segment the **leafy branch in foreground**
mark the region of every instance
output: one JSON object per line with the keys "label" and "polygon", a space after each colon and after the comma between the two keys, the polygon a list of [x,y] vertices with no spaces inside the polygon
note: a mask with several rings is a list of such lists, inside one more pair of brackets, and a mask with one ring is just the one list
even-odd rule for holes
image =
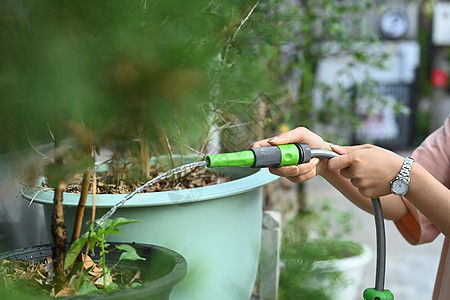
{"label": "leafy branch in foreground", "polygon": [[[140,257],[132,246],[125,244],[119,245],[112,249],[106,249],[109,245],[106,241],[106,237],[110,234],[120,233],[119,226],[137,222],[137,220],[122,218],[109,219],[100,225],[99,229],[95,232],[91,230],[75,241],[71,246],[66,255],[64,267],[67,271],[76,261],[84,247],[87,245],[89,249],[93,251],[96,246],[100,249],[100,258],[94,262],[88,255],[82,255],[82,262],[76,263],[71,273],[73,274],[69,282],[74,284],[68,288],[75,290],[77,294],[84,294],[98,292],[98,287],[102,287],[105,292],[116,290],[120,287],[113,282],[111,272],[122,260],[145,260],[145,258]],[[116,249],[123,251],[118,260],[111,268],[106,265],[106,255]],[[92,280],[88,279],[87,273],[95,276]],[[138,282],[133,282],[132,285],[136,286]]]}

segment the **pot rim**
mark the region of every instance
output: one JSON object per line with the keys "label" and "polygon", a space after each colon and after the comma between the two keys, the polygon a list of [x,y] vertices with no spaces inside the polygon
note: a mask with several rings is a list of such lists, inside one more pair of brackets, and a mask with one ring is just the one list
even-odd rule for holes
{"label": "pot rim", "polygon": [[[268,169],[260,169],[254,173],[228,182],[202,187],[188,189],[148,193],[141,193],[137,194],[126,202],[122,207],[138,207],[187,204],[242,194],[264,186],[278,179],[279,177],[270,173]],[[20,195],[27,200],[43,204],[49,204],[53,205],[53,190],[46,189],[39,187],[35,187],[23,186],[20,191]],[[107,208],[112,206],[121,201],[128,194],[97,194],[95,205],[99,208]],[[69,193],[65,192],[63,195],[63,204],[66,206],[77,206],[79,199],[79,193]],[[86,207],[92,207],[92,194],[89,194],[86,203]]]}
{"label": "pot rim", "polygon": [[358,242],[363,248],[362,254],[354,256],[338,259],[321,261],[317,261],[313,263],[314,268],[323,269],[333,268],[344,271],[345,270],[349,270],[361,267],[369,263],[373,258],[374,254],[372,249],[368,245],[364,243]]}

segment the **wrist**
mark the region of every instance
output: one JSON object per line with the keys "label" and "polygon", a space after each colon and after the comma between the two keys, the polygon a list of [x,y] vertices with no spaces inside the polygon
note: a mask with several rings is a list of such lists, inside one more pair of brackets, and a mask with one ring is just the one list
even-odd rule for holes
{"label": "wrist", "polygon": [[403,197],[404,196],[409,192],[411,183],[410,177],[411,171],[412,168],[414,163],[414,159],[412,157],[408,157],[404,159],[404,160],[399,172],[391,182],[390,180],[391,192],[392,194]]}

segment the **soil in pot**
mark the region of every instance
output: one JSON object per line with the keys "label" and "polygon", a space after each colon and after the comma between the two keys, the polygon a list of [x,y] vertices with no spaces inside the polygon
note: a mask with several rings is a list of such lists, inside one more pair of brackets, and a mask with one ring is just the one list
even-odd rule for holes
{"label": "soil in pot", "polygon": [[[231,180],[231,178],[211,171],[204,167],[197,167],[160,181],[153,185],[149,186],[141,191],[147,193],[154,192],[180,190],[185,189],[202,187],[227,182]],[[134,178],[131,176],[126,176],[128,172],[122,173],[115,171],[105,170],[107,171],[97,172],[97,194],[127,194],[135,190],[146,183],[145,181],[136,179],[132,180],[126,178]],[[72,193],[80,193],[81,189],[82,175],[80,174],[68,185],[67,192]],[[155,178],[163,173],[155,168],[151,168],[151,178]],[[92,187],[92,177],[90,186]]]}

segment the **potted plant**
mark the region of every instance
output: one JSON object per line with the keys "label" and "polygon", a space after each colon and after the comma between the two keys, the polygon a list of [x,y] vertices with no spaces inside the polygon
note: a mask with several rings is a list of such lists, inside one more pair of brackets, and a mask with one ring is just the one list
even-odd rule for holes
{"label": "potted plant", "polygon": [[[128,174],[137,179],[129,191],[146,182],[155,170],[149,161],[165,152],[170,169],[176,165],[175,144],[182,164],[186,162],[186,149],[201,149],[211,130],[211,117],[218,114],[220,106],[230,106],[224,100],[241,93],[238,103],[254,101],[266,80],[263,56],[255,55],[255,51],[261,51],[258,44],[251,43],[245,47],[237,47],[240,36],[259,4],[250,6],[244,1],[232,1],[226,4],[193,1],[189,6],[184,1],[151,3],[147,1],[109,1],[101,4],[84,1],[58,3],[42,1],[38,3],[25,3],[27,14],[19,16],[13,14],[2,16],[1,23],[5,47],[1,49],[2,89],[1,101],[3,109],[0,116],[9,127],[2,127],[2,139],[15,150],[28,144],[37,149],[36,145],[50,142],[54,145],[52,153],[39,153],[45,161],[44,166],[33,167],[23,172],[29,181],[22,194],[35,202],[48,203],[47,212],[48,227],[53,239],[53,253],[57,277],[61,284],[65,283],[63,264],[68,240],[75,241],[83,231],[85,207],[94,206],[99,217],[122,199],[123,195],[89,195],[97,175],[96,157],[103,155],[105,147],[113,153],[107,164],[118,183]],[[232,169],[223,171],[237,180],[210,187],[154,193],[146,201],[143,193],[135,196],[114,215],[143,220],[139,225],[130,224],[119,241],[154,243],[170,247],[188,258],[189,269],[186,280],[174,290],[174,297],[189,299],[208,299],[220,293],[234,293],[238,296],[250,294],[256,274],[260,241],[262,186],[276,179],[266,171]],[[82,177],[81,191],[73,200],[65,190],[75,176]],[[28,188],[36,185],[35,176],[44,174],[47,188]],[[247,32],[245,38],[261,39],[258,33]],[[252,79],[258,78],[257,84],[250,84]],[[265,15],[263,10],[259,12],[260,19]],[[239,63],[232,60],[241,56]]]}
{"label": "potted plant", "polygon": [[[188,260],[189,270],[186,279],[176,286],[173,292],[174,299],[183,299],[209,297],[218,292],[229,293],[228,286],[222,285],[227,280],[231,286],[242,288],[235,293],[249,294],[253,286],[258,266],[258,256],[260,245],[262,209],[262,186],[277,178],[267,172],[236,168],[228,170],[226,174],[237,179],[225,183],[185,190],[138,194],[125,204],[114,214],[119,217],[140,219],[139,223],[131,224],[122,230],[124,235],[109,238],[111,241],[132,242],[141,242],[162,245],[181,253]],[[27,187],[24,191],[24,197],[45,205],[44,210],[47,216],[51,216],[53,191]],[[107,213],[111,207],[121,201],[125,195],[114,195],[102,194],[96,196],[96,210],[99,215]],[[75,219],[79,195],[74,193],[64,193],[65,217],[68,225]],[[87,214],[91,213],[92,205],[91,194],[86,201]],[[69,233],[73,227],[68,226]]]}
{"label": "potted plant", "polygon": [[351,212],[343,212],[333,207],[331,201],[326,201],[316,206],[307,213],[303,213],[288,221],[284,228],[281,257],[283,264],[280,281],[280,299],[290,299],[291,295],[296,295],[297,299],[354,299],[363,292],[358,291],[364,268],[372,259],[373,253],[369,247],[349,237],[352,228],[351,219]]}
{"label": "potted plant", "polygon": [[[245,113],[249,105],[262,99],[281,98],[290,94],[283,79],[292,67],[284,65],[280,47],[293,35],[297,41],[298,19],[304,20],[276,1],[255,1],[241,0],[225,1],[110,1],[99,3],[90,1],[62,2],[44,0],[37,3],[22,2],[25,14],[1,14],[2,47],[0,51],[1,129],[2,144],[15,148],[51,142],[55,145],[52,155],[41,153],[48,162],[43,172],[52,191],[27,189],[23,193],[34,201],[39,198],[55,204],[52,209],[55,252],[62,257],[65,251],[65,240],[62,212],[80,203],[78,218],[67,215],[64,220],[70,228],[73,219],[77,219],[76,233],[83,223],[82,212],[85,206],[93,205],[93,197],[88,195],[89,178],[94,176],[96,165],[92,154],[107,148],[113,151],[112,159],[108,164],[119,182],[127,172],[143,184],[152,174],[150,159],[165,154],[172,167],[176,165],[176,151],[180,154],[180,163],[186,163],[187,149],[196,149],[202,156],[206,151],[206,141],[219,130],[233,136],[233,149],[223,143],[226,151],[243,149],[234,142],[249,140],[248,135],[240,135],[244,130],[234,130],[243,124],[254,126],[255,120]],[[190,293],[199,293],[208,299],[234,290],[240,295],[248,295],[255,277],[259,244],[261,187],[276,178],[263,171],[236,169],[224,171],[239,180],[220,184],[227,192],[222,201],[214,202],[210,200],[224,194],[211,187],[151,194],[152,213],[144,212],[141,194],[135,196],[115,215],[140,219],[152,217],[152,223],[131,224],[125,231],[130,240],[156,243],[172,246],[188,258],[189,269],[187,277],[174,291],[175,295],[200,299]],[[64,190],[69,181],[76,174],[82,174],[83,190],[81,200],[72,201]],[[111,196],[97,195],[98,216],[105,213],[111,205],[120,202]],[[215,252],[219,248],[233,257],[228,260],[220,255],[208,257],[203,251]],[[211,272],[229,275],[210,284]],[[306,93],[300,106],[313,107]],[[320,47],[309,47],[312,35],[305,34],[308,48],[312,50]],[[30,185],[36,185],[31,172],[26,172]],[[307,85],[300,90],[311,90],[310,80],[301,80]],[[304,68],[305,79],[311,78],[310,67]],[[243,260],[249,265],[245,272],[240,269]],[[271,119],[271,115],[260,114],[260,120]],[[297,115],[310,115],[301,108]],[[289,114],[282,112],[283,119],[290,119]],[[294,55],[309,60],[310,55]],[[315,27],[307,25],[308,33]],[[147,231],[153,238],[145,237]]]}
{"label": "potted plant", "polygon": [[[106,223],[96,231],[90,231],[88,235],[82,237],[70,245],[65,257],[64,268],[69,271],[67,278],[68,284],[59,290],[55,282],[51,259],[53,250],[51,244],[19,249],[0,254],[1,262],[0,271],[2,299],[30,299],[49,299],[49,296],[58,297],[66,297],[74,299],[122,299],[129,297],[141,299],[168,300],[173,287],[185,276],[187,268],[186,260],[178,253],[166,248],[154,245],[130,243],[116,243],[106,242],[106,236],[112,233],[119,233],[118,226],[136,222],[122,218],[117,218]],[[87,243],[92,250],[91,254],[87,249]],[[81,253],[81,261],[75,263]]]}

